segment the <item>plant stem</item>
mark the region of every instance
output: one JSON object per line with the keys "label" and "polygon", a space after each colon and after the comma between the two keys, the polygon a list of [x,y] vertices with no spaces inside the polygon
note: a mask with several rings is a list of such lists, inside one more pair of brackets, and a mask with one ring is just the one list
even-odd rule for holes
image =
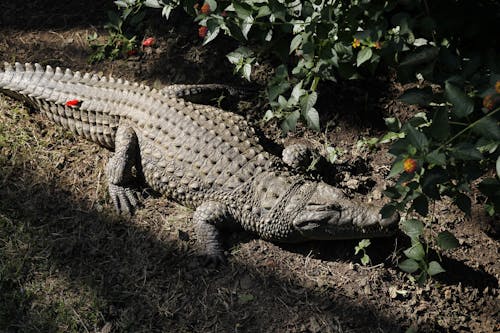
{"label": "plant stem", "polygon": [[472,123],[468,126],[459,132],[443,144],[438,147],[438,150],[442,149],[442,148],[450,143],[467,131],[473,127],[482,120],[487,117],[489,117],[493,115],[497,112],[500,111],[500,108],[498,108],[488,114]]}

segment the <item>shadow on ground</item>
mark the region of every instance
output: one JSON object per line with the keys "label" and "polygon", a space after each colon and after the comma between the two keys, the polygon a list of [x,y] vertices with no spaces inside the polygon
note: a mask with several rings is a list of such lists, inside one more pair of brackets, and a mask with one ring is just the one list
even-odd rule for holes
{"label": "shadow on ground", "polygon": [[[148,228],[93,209],[86,209],[92,205],[87,202],[75,202],[72,193],[61,189],[57,181],[48,183],[32,174],[21,179],[14,180],[1,172],[0,177],[6,180],[0,190],[0,218],[4,225],[4,231],[11,230],[14,242],[21,241],[24,245],[15,253],[9,252],[9,246],[4,245],[3,264],[9,266],[27,255],[21,266],[24,273],[4,291],[17,296],[15,288],[27,290],[40,275],[56,284],[60,278],[66,282],[59,292],[71,294],[78,290],[87,290],[89,304],[80,304],[73,309],[77,312],[83,311],[82,306],[96,306],[97,319],[82,318],[78,330],[111,323],[120,332],[190,331],[241,332],[286,331],[303,323],[307,327],[313,320],[322,330],[335,332],[350,327],[379,327],[385,330],[399,331],[398,325],[380,315],[368,304],[358,303],[343,296],[341,289],[335,293],[323,293],[301,285],[288,278],[281,278],[272,268],[256,267],[232,259],[228,265],[216,269],[204,268],[187,243],[181,240],[152,233]],[[19,304],[18,313],[2,324],[5,331],[26,330],[55,330],[53,321],[57,311],[52,304],[37,299],[54,291],[46,285],[47,290],[33,294]],[[271,309],[274,315],[266,315]]]}

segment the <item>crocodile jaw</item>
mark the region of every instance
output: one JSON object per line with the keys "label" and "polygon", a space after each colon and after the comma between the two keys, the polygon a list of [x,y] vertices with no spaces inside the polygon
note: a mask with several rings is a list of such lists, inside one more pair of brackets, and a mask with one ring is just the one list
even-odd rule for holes
{"label": "crocodile jaw", "polygon": [[308,201],[303,208],[296,216],[293,221],[293,227],[304,240],[327,240],[350,239],[380,237],[389,236],[393,234],[397,228],[399,220],[399,215],[397,214],[387,218],[382,218],[378,208],[365,204],[349,200],[337,189],[324,183],[319,183],[315,192]]}

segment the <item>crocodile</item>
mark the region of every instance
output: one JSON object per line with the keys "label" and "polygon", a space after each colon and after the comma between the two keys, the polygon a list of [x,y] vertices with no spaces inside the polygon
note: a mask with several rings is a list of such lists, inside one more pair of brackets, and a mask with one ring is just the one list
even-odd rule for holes
{"label": "crocodile", "polygon": [[[174,201],[193,209],[193,219],[197,241],[203,254],[208,260],[216,262],[226,261],[219,231],[223,229],[243,229],[267,241],[287,243],[294,243],[312,240],[331,240],[379,237],[392,235],[398,226],[399,216],[382,217],[378,208],[369,204],[348,199],[340,189],[287,165],[282,159],[266,150],[253,129],[242,116],[208,105],[192,103],[186,98],[221,85],[174,85],[159,89],[153,89],[146,85],[96,74],[75,72],[36,64],[5,63],[0,72],[0,92],[23,101],[43,113],[47,118],[82,137],[98,144],[114,152],[106,166],[109,195],[118,213],[130,214],[137,208],[140,202],[136,185],[139,178],[154,190]],[[292,146],[284,149],[285,162],[303,155],[304,149]]]}

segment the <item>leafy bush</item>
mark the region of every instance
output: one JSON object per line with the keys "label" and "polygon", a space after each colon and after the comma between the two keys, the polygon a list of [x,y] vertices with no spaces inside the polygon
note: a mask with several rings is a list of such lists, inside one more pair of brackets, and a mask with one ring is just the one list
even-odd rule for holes
{"label": "leafy bush", "polygon": [[265,120],[280,118],[283,132],[294,130],[299,119],[315,130],[320,128],[319,115],[315,107],[321,82],[342,79],[355,79],[374,74],[382,65],[396,67],[399,80],[414,83],[415,87],[405,92],[400,100],[419,105],[427,112],[418,113],[404,125],[396,118],[386,119],[390,131],[379,142],[394,141],[390,151],[396,157],[389,176],[399,178],[384,192],[392,201],[381,212],[387,216],[396,210],[407,212],[408,219],[402,222],[403,231],[412,239],[412,246],[404,252],[407,258],[399,266],[409,273],[418,272],[419,282],[444,270],[436,261],[429,261],[429,246],[434,245],[448,250],[458,244],[453,235],[446,231],[429,238],[424,223],[415,217],[419,215],[427,221],[434,221],[435,217],[429,217],[429,204],[448,196],[461,210],[470,215],[472,184],[476,183],[485,197],[484,202],[487,212],[492,216],[500,211],[499,107],[500,97],[500,64],[496,50],[500,49],[499,40],[490,38],[498,25],[496,14],[500,9],[500,4],[492,0],[470,1],[443,0],[430,2],[423,0],[364,1],[284,0],[221,1],[209,0],[199,3],[193,0],[115,0],[122,11],[121,20],[126,20],[131,14],[138,15],[143,7],[159,8],[167,19],[175,7],[182,7],[199,24],[198,33],[205,45],[223,33],[239,41],[241,45],[227,56],[238,74],[251,81],[253,68],[261,58],[271,59],[276,66],[266,89],[271,108],[264,115]]}

